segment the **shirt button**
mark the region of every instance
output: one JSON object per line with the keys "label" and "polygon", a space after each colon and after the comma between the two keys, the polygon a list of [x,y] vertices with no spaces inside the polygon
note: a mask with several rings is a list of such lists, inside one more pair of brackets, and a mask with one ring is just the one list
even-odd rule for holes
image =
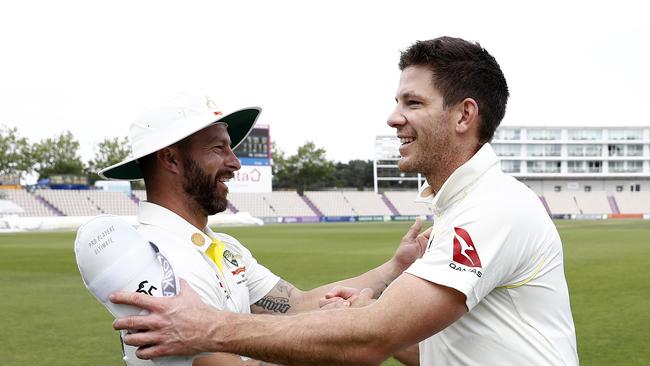
{"label": "shirt button", "polygon": [[198,233],[194,233],[193,235],[192,233],[191,239],[192,243],[197,246],[202,246],[205,244],[205,240],[203,236],[202,235]]}

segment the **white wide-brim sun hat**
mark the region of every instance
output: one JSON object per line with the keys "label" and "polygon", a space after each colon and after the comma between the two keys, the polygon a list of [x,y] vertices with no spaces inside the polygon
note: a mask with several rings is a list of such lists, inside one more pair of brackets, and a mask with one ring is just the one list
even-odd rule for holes
{"label": "white wide-brim sun hat", "polygon": [[156,105],[147,109],[131,124],[129,135],[132,152],[128,158],[121,162],[100,170],[97,174],[104,179],[117,180],[138,180],[143,178],[137,159],[141,158],[173,144],[215,123],[226,123],[233,150],[248,136],[261,112],[261,107],[247,107],[225,115],[208,96],[189,93],[178,93]]}

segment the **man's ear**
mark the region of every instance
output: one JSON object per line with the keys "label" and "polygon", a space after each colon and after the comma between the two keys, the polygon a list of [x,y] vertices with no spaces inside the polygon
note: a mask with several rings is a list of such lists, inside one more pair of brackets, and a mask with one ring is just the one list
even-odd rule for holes
{"label": "man's ear", "polygon": [[474,99],[470,98],[465,98],[464,100],[457,104],[458,119],[455,122],[455,131],[460,134],[464,134],[475,130],[478,137],[479,123],[479,108],[477,103]]}
{"label": "man's ear", "polygon": [[156,158],[161,166],[166,170],[175,174],[181,174],[181,165],[180,152],[175,148],[171,146],[158,150],[156,153]]}

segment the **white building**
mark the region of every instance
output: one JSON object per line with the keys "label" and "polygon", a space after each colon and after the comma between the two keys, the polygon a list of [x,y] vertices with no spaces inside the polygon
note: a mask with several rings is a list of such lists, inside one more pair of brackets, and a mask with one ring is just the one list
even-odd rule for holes
{"label": "white building", "polygon": [[650,127],[596,127],[590,128],[580,127],[502,126],[497,129],[492,142],[495,151],[501,160],[502,169],[525,183],[538,193],[553,191],[599,191],[612,192],[635,191],[650,191]]}
{"label": "white building", "polygon": [[[502,126],[497,129],[491,145],[501,160],[501,166],[504,171],[524,182],[540,195],[544,192],[583,191],[602,191],[611,193],[629,191],[650,191],[650,127],[563,127],[523,126]],[[395,135],[389,136],[377,136],[375,142],[375,191],[400,188],[415,189],[421,184],[422,180],[417,174],[401,173],[397,167],[399,141]]]}

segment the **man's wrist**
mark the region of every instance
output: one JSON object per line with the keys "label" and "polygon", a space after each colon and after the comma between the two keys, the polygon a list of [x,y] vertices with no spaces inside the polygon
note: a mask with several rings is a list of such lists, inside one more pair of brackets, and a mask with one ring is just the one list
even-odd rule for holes
{"label": "man's wrist", "polygon": [[207,326],[204,339],[207,342],[202,352],[228,352],[228,340],[236,330],[235,321],[233,317],[235,314],[225,311],[219,311],[215,310],[210,312],[209,316],[205,316],[205,323]]}
{"label": "man's wrist", "polygon": [[386,266],[384,272],[383,279],[387,287],[393,280],[394,280],[402,274],[402,272],[409,266],[405,266],[398,261],[394,256],[387,263],[386,261]]}
{"label": "man's wrist", "polygon": [[389,264],[392,272],[390,273],[395,277],[392,279],[396,278],[404,272],[410,265],[399,261],[396,257],[392,257],[389,261]]}

